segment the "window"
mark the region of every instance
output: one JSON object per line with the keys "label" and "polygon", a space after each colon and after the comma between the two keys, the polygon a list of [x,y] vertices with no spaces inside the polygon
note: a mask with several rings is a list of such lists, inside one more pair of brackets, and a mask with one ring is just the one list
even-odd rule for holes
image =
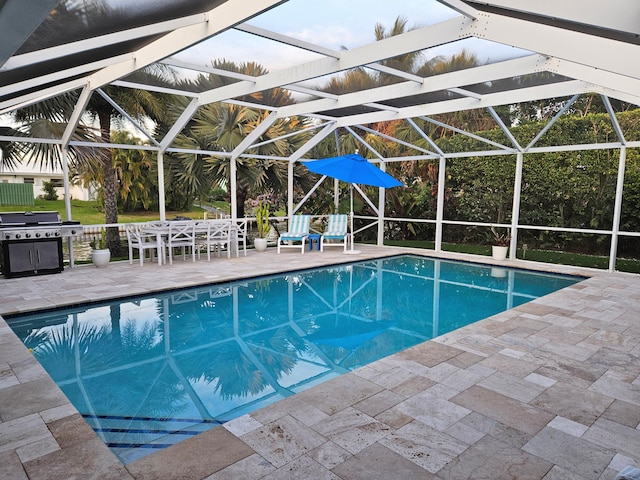
{"label": "window", "polygon": [[25,177],[23,180],[23,183],[28,184],[34,184],[34,178],[29,177]]}
{"label": "window", "polygon": [[64,187],[64,183],[63,179],[59,179],[55,178],[57,179],[51,179],[50,182],[55,187]]}

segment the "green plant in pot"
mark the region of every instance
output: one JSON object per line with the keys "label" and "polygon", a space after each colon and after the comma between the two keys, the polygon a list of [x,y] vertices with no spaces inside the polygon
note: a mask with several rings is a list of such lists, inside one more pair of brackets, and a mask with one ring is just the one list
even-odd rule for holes
{"label": "green plant in pot", "polygon": [[494,259],[499,260],[505,260],[507,255],[508,250],[511,241],[511,237],[509,232],[503,233],[498,232],[494,227],[490,227],[493,235],[492,244],[492,255]]}
{"label": "green plant in pot", "polygon": [[110,250],[106,246],[106,228],[102,227],[101,234],[98,238],[95,237],[91,240],[90,245],[92,249],[91,255],[93,263],[97,267],[103,267],[107,266],[110,260]]}
{"label": "green plant in pot", "polygon": [[271,227],[269,221],[269,204],[261,201],[256,208],[255,212],[257,227],[257,236],[254,240],[254,245],[257,251],[264,251],[267,247],[267,236],[269,233]]}

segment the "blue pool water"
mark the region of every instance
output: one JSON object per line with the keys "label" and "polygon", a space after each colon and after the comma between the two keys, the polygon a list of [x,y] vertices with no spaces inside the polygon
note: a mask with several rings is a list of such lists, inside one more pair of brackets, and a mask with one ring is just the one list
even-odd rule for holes
{"label": "blue pool water", "polygon": [[373,361],[578,282],[580,278],[430,259],[416,256],[400,256],[229,283],[212,285],[61,310],[9,317],[7,321],[105,443],[126,463]]}

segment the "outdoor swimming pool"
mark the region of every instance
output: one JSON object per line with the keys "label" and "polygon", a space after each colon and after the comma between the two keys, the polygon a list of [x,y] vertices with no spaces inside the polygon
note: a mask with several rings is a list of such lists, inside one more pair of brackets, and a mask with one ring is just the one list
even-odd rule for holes
{"label": "outdoor swimming pool", "polygon": [[399,256],[222,284],[211,285],[112,302],[18,316],[7,316],[7,321],[97,433],[124,464],[368,363],[575,283],[581,278],[408,256]]}

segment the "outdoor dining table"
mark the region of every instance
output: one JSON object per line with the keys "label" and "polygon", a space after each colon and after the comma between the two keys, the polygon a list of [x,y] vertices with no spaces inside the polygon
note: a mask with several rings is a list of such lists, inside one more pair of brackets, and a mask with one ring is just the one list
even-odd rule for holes
{"label": "outdoor dining table", "polygon": [[[232,219],[209,219],[207,220],[176,220],[179,222],[194,222],[196,229],[196,236],[199,232],[198,226],[206,227],[206,221],[218,225],[228,225],[230,232],[230,244],[228,247],[237,253],[239,248],[238,243],[238,225]],[[156,239],[159,245],[163,245],[168,248],[168,239],[171,231],[170,226],[172,221],[157,221],[144,223],[140,228],[143,233],[148,234],[156,235]],[[158,263],[161,264],[161,255],[158,255]],[[206,232],[203,227],[200,232]]]}

